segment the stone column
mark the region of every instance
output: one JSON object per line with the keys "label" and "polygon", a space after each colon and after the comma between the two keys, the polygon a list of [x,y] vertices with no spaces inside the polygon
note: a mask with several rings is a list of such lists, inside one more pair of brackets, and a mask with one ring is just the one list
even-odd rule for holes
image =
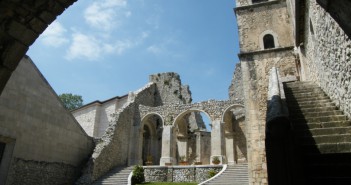
{"label": "stone column", "polygon": [[174,164],[175,162],[174,155],[174,146],[173,146],[175,143],[173,134],[174,130],[173,126],[169,125],[168,126],[164,126],[162,136],[162,155],[160,161],[160,166],[165,166],[165,163],[170,163]]}
{"label": "stone column", "polygon": [[226,152],[227,161],[228,165],[232,165],[236,164],[235,157],[235,155],[234,134],[233,132],[229,132],[231,133],[226,133],[225,136]]}
{"label": "stone column", "polygon": [[209,163],[213,164],[212,161],[212,160],[214,157],[218,157],[220,161],[220,164],[225,164],[226,162],[225,151],[224,132],[223,127],[224,123],[219,120],[215,120],[212,122],[211,141],[211,162]]}
{"label": "stone column", "polygon": [[179,157],[183,157],[184,156],[187,161],[188,157],[188,140],[187,136],[178,136],[177,138],[177,142],[176,140],[178,147]]}

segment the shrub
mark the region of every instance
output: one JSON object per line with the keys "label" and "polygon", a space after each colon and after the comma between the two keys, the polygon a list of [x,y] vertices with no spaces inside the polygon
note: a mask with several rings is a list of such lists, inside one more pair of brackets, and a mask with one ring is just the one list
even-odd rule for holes
{"label": "shrub", "polygon": [[132,180],[132,185],[143,183],[145,180],[144,174],[144,170],[142,166],[137,165],[137,166],[134,167],[133,172],[132,178],[131,182]]}
{"label": "shrub", "polygon": [[213,169],[212,169],[208,171],[208,178],[210,178],[214,177],[217,173],[218,172]]}

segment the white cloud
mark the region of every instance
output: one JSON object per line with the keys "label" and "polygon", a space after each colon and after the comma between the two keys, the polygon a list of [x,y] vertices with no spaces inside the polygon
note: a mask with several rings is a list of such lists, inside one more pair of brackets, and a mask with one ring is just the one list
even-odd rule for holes
{"label": "white cloud", "polygon": [[42,41],[44,45],[49,46],[55,47],[59,47],[69,42],[69,38],[68,40],[65,36],[65,33],[68,31],[58,22],[56,21],[49,25],[49,26],[43,33],[41,37],[41,41]]}
{"label": "white cloud", "polygon": [[107,54],[122,55],[125,51],[141,44],[146,37],[143,32],[140,37],[133,40],[126,39],[122,40],[119,40],[112,42],[102,39],[98,39],[91,35],[87,35],[80,33],[74,33],[72,36],[72,44],[68,49],[66,55],[66,59],[71,60],[76,59],[97,60]]}
{"label": "white cloud", "polygon": [[163,51],[164,49],[160,47],[155,45],[152,45],[148,47],[147,50],[147,51],[156,55],[158,55],[162,53],[162,49]]}
{"label": "white cloud", "polygon": [[117,41],[116,43],[112,44],[104,44],[104,46],[103,47],[105,52],[110,54],[114,54],[114,53],[118,55],[120,55],[124,53],[125,51],[126,50],[135,46],[135,43],[134,43],[129,40],[126,40],[122,41]]}
{"label": "white cloud", "polygon": [[66,57],[66,58],[70,60],[80,58],[85,58],[89,60],[95,60],[99,58],[101,54],[101,48],[99,43],[98,40],[91,36],[86,35],[79,33],[75,33],[72,35],[73,39],[72,43],[67,52]]}
{"label": "white cloud", "polygon": [[91,26],[98,29],[105,30],[110,30],[115,27],[120,25],[122,22],[123,18],[131,16],[132,12],[125,9],[127,4],[127,0],[100,0],[92,3],[84,12],[84,17],[87,23]]}

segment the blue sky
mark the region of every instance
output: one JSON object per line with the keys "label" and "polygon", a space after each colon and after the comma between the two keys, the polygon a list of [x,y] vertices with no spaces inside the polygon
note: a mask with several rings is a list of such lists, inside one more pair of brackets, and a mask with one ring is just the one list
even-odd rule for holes
{"label": "blue sky", "polygon": [[57,93],[70,93],[82,95],[85,103],[97,100],[105,100],[115,96],[121,96],[144,86],[148,81],[148,75],[163,72],[174,72],[179,73],[183,84],[188,84],[192,92],[193,102],[215,99],[219,100],[228,99],[228,90],[238,58],[238,40],[235,16],[233,10],[235,0],[84,0],[80,0],[67,10],[53,23],[48,28],[29,49],[28,54]]}

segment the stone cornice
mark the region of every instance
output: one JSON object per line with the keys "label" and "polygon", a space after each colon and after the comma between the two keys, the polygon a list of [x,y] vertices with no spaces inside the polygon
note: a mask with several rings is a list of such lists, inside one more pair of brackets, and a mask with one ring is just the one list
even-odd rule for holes
{"label": "stone cornice", "polygon": [[255,51],[247,52],[243,52],[238,54],[239,59],[241,57],[242,57],[250,55],[258,55],[268,53],[278,52],[292,50],[294,49],[294,46],[287,46],[289,47],[284,47],[269,49]]}
{"label": "stone cornice", "polygon": [[234,8],[235,13],[237,13],[237,11],[250,9],[255,8],[256,8],[264,6],[277,4],[282,3],[286,3],[286,2],[279,0],[273,0],[275,1],[270,1],[258,3],[252,4],[250,5],[242,6]]}

